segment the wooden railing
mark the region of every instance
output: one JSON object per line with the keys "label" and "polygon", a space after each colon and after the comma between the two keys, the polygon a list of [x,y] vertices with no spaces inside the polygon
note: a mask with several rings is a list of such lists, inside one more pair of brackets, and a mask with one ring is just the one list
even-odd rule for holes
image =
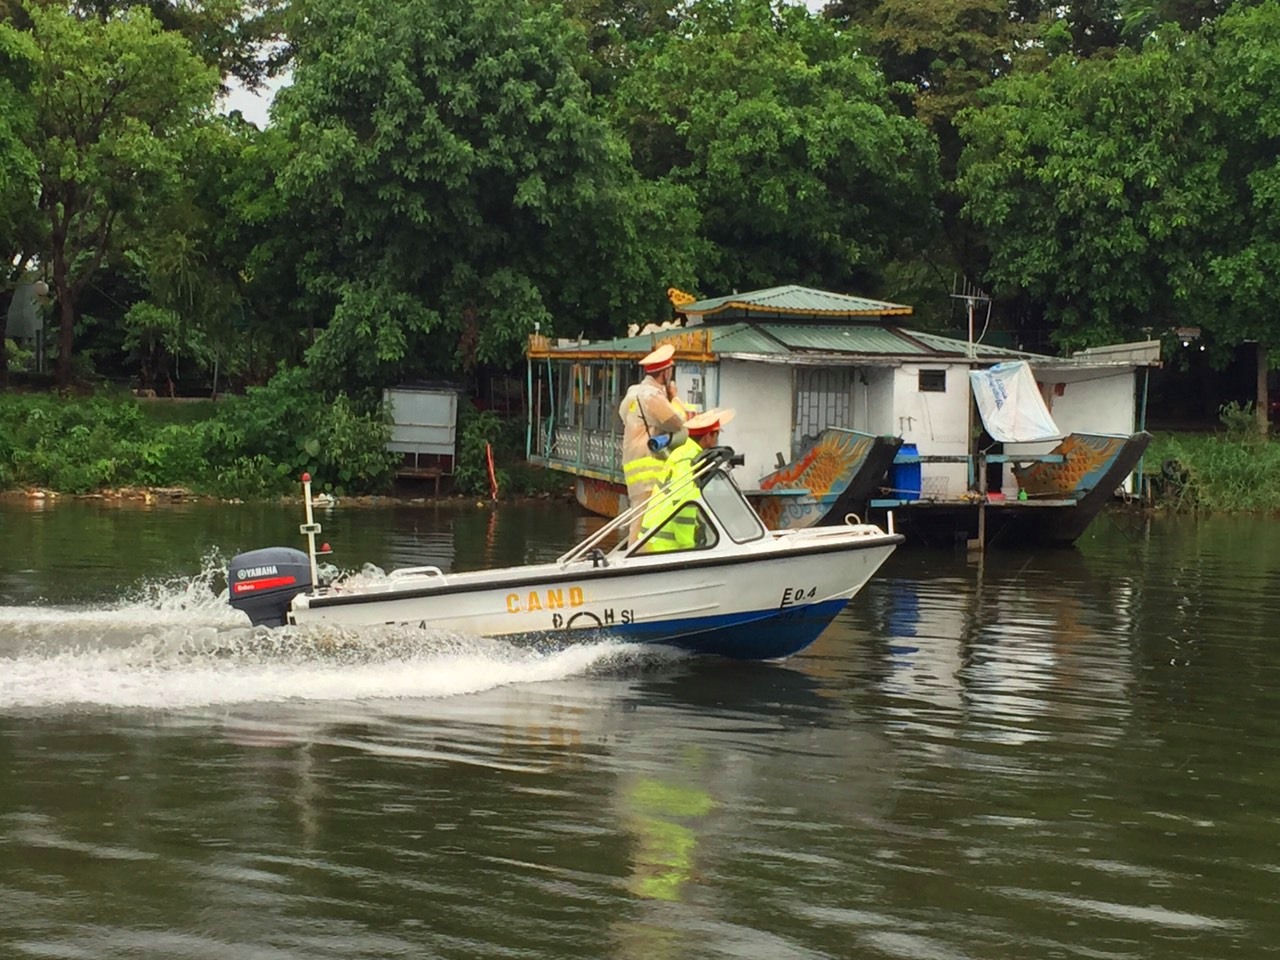
{"label": "wooden railing", "polygon": [[[550,338],[539,333],[529,334],[526,356],[532,359],[560,359],[569,360],[592,359],[627,359],[638,360],[640,354],[636,349],[622,350],[605,350],[589,343],[556,345]],[[690,329],[674,329],[648,334],[651,339],[644,352],[665,344],[671,344],[676,352],[676,357],[682,361],[707,363],[716,361],[712,348],[713,332],[708,326]]]}

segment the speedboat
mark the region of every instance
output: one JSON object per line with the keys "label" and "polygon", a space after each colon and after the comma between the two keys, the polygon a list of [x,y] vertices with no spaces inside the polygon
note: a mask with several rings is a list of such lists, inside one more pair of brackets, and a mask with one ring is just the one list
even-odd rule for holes
{"label": "speedboat", "polygon": [[[308,552],[280,546],[235,555],[228,569],[229,601],[257,626],[322,625],[351,628],[393,625],[473,635],[559,642],[607,638],[677,646],[691,652],[747,659],[779,659],[795,654],[814,641],[902,541],[889,515],[887,532],[850,514],[843,525],[769,531],[732,478],[733,449],[715,446],[699,455],[693,470],[674,483],[658,487],[647,501],[629,508],[554,562],[449,574],[432,565],[396,569],[377,582],[319,581],[316,539],[322,528],[314,521],[309,476],[302,475]],[[667,523],[695,524],[697,534],[673,550]],[[632,519],[667,518],[635,538],[627,537]]]}

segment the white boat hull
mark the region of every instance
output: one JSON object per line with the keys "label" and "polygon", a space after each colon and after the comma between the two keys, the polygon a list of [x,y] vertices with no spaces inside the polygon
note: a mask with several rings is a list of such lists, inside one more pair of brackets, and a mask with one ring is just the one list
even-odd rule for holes
{"label": "white boat hull", "polygon": [[[234,556],[228,570],[230,602],[257,624],[356,628],[388,625],[492,637],[517,637],[556,643],[604,637],[673,645],[695,652],[756,659],[789,657],[814,641],[904,538],[849,517],[846,525],[769,531],[729,475],[737,458],[731,448],[714,446],[702,450],[683,472],[673,472],[646,502],[634,505],[551,564],[447,574],[434,566],[394,570],[384,582],[339,582],[318,588],[316,538],[321,528],[313,519],[309,475],[302,475],[306,521],[299,530],[308,540],[308,553],[277,546]],[[601,547],[610,536],[621,541],[607,556]]]}
{"label": "white boat hull", "polygon": [[775,533],[750,549],[702,556],[631,556],[602,565],[579,563],[565,567],[555,564],[447,575],[436,573],[395,577],[385,584],[344,593],[339,587],[296,596],[288,619],[299,625],[324,624],[351,627],[391,624],[494,637],[575,640],[606,636],[626,640],[671,644],[699,653],[769,659],[789,656],[811,643],[888,558],[901,536],[839,527]]}

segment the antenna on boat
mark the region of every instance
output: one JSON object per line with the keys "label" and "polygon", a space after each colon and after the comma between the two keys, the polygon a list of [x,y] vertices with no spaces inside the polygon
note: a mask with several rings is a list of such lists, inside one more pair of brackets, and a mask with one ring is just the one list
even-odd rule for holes
{"label": "antenna on boat", "polygon": [[[951,298],[965,300],[967,319],[967,346],[966,355],[972,360],[976,355],[976,343],[982,339],[989,325],[991,310],[991,297],[980,288],[970,283],[967,279],[955,278]],[[986,303],[987,310],[982,331],[978,336],[976,341],[974,336],[975,312],[977,303]]]}

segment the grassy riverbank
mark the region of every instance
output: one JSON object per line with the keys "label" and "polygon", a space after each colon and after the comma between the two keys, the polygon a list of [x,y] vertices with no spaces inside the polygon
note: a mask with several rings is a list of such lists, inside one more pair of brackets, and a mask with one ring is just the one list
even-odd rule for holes
{"label": "grassy riverbank", "polygon": [[[297,374],[287,373],[241,397],[228,397],[218,401],[137,399],[125,391],[66,398],[45,394],[0,393],[0,491],[36,488],[75,495],[127,488],[178,489],[220,498],[265,499],[291,493],[299,475],[307,470],[317,479],[317,489],[342,496],[391,493],[398,456],[386,451],[389,428],[379,412],[364,412],[343,395],[322,404]],[[490,490],[483,446],[492,441],[503,495],[523,496],[565,487],[563,477],[550,477],[517,460],[513,452],[515,428],[491,415],[467,414],[461,427],[455,491],[469,495]]]}
{"label": "grassy riverbank", "polygon": [[[316,403],[306,385],[287,375],[243,396],[218,400],[140,400],[125,392],[66,398],[45,394],[0,393],[0,492],[34,488],[76,495],[133,488],[148,490],[180,489],[219,498],[262,499],[292,494],[298,475],[306,469],[318,479],[318,489],[345,496],[392,493],[395,457],[385,452],[388,428],[379,415],[360,412],[343,396],[330,403]],[[1262,439],[1253,431],[1251,418],[1226,416],[1216,433],[1157,433],[1143,463],[1157,506],[1180,512],[1280,513],[1280,439]],[[459,423],[457,472],[450,490],[465,495],[489,495],[484,444],[492,443],[503,497],[563,494],[570,484],[563,475],[533,468],[522,460],[524,424],[465,409]]]}
{"label": "grassy riverbank", "polygon": [[1280,513],[1280,439],[1264,439],[1248,430],[1224,430],[1218,433],[1204,434],[1165,433],[1155,435],[1144,459],[1145,471],[1150,480],[1156,506],[1180,512],[1246,513]]}

